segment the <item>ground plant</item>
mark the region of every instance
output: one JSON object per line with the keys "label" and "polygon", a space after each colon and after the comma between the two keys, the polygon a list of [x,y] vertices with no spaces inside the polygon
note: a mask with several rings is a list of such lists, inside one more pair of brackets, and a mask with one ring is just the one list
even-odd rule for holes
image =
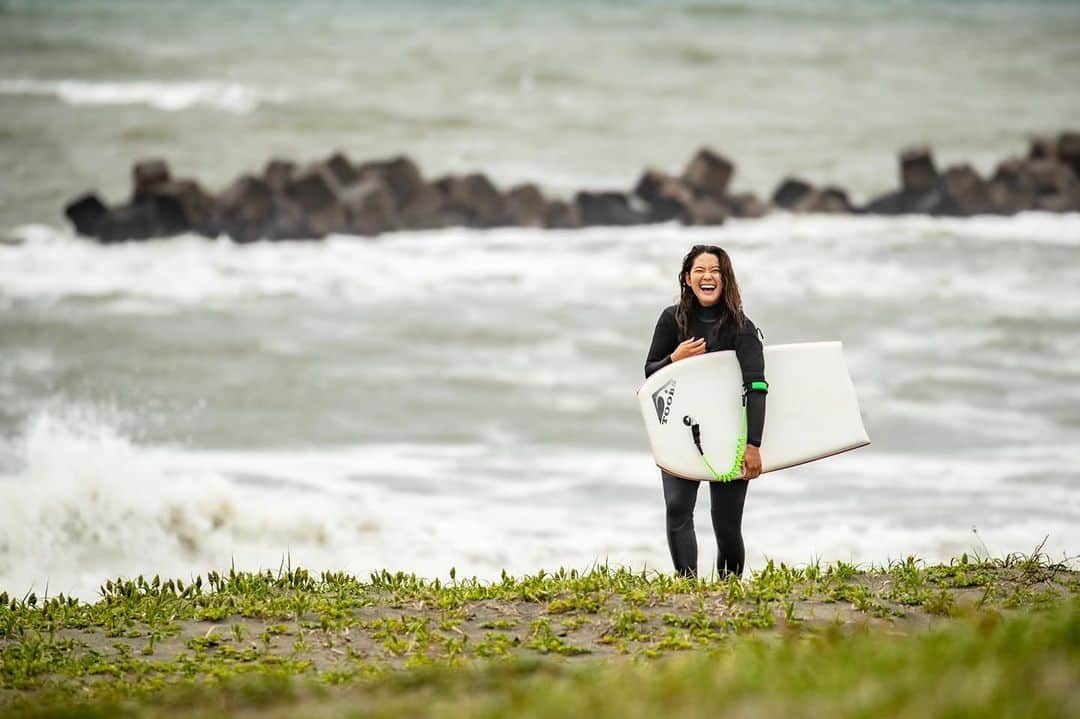
{"label": "ground plant", "polygon": [[213,572],[190,581],[141,577],[105,581],[94,603],[62,596],[0,594],[0,716],[325,716],[500,716],[518,712],[537,716],[654,714],[675,702],[686,716],[784,716],[820,713],[837,716],[979,715],[982,709],[1017,716],[1080,716],[1080,573],[1035,551],[999,558],[964,556],[933,566],[912,557],[877,567],[813,563],[800,567],[771,562],[744,579],[689,578],[601,565],[585,570],[566,569],[488,582],[451,575],[448,581],[382,571],[363,578],[335,572],[317,574],[295,567],[259,572]]}

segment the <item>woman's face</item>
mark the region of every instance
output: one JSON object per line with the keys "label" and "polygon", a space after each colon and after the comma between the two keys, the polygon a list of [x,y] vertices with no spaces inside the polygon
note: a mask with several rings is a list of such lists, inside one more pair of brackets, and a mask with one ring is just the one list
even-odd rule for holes
{"label": "woman's face", "polygon": [[700,305],[706,307],[716,304],[721,299],[722,283],[719,259],[715,254],[703,253],[695,258],[686,279]]}

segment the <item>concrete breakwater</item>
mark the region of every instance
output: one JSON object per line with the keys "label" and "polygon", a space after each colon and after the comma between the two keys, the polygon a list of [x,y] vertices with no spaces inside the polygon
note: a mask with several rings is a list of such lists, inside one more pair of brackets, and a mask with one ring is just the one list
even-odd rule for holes
{"label": "concrete breakwater", "polygon": [[679,176],[647,168],[631,190],[579,191],[570,199],[547,198],[538,185],[526,182],[502,191],[481,172],[426,179],[415,162],[407,156],[355,163],[342,153],[304,165],[281,159],[270,160],[261,173],[242,175],[220,193],[211,193],[195,180],[174,178],[164,159],[144,159],[132,167],[133,192],[126,202],[110,206],[93,191],[72,199],[64,212],[79,234],[106,243],[140,240],[192,232],[211,237],[226,235],[237,241],[318,238],[334,233],[374,236],[385,232],[461,226],[484,228],[512,226],[552,228],[641,224],[676,221],[689,225],[721,225],[728,217],[755,218],[778,210],[798,213],[913,214],[960,217],[984,214],[1010,215],[1029,210],[1056,212],[1080,211],[1080,132],[1063,132],[1055,139],[1034,139],[1026,156],[1003,159],[987,179],[966,163],[939,169],[929,147],[910,148],[898,155],[900,187],[859,206],[853,203],[844,187],[817,187],[795,176],[783,179],[767,201],[751,193],[731,193],[730,184],[736,170],[734,162],[707,147],[697,151]]}

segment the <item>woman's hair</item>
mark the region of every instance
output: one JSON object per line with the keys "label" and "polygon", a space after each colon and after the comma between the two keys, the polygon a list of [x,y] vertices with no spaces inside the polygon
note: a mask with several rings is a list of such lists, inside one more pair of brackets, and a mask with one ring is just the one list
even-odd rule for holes
{"label": "woman's hair", "polygon": [[696,258],[703,254],[711,254],[718,257],[722,283],[721,296],[720,301],[727,313],[734,321],[737,326],[742,326],[744,318],[740,293],[730,258],[722,248],[712,245],[694,245],[684,258],[679,276],[680,296],[676,311],[676,322],[681,336],[686,336],[688,331],[689,314],[697,304],[697,299],[688,283],[688,276]]}

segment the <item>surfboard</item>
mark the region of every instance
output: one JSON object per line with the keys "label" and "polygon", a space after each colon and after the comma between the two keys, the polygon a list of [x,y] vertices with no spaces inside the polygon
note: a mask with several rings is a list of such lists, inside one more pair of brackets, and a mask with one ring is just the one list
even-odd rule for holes
{"label": "surfboard", "polygon": [[[675,362],[650,376],[638,391],[638,399],[652,453],[657,466],[675,476],[698,480],[715,480],[718,474],[742,477],[741,462],[745,433],[741,370],[734,350],[704,354]],[[862,419],[856,393],[845,362],[841,342],[818,342],[768,346],[764,348],[765,372],[769,386],[761,448],[763,472],[770,472],[839,454],[870,444]],[[692,431],[697,424],[701,449],[696,446]]]}

